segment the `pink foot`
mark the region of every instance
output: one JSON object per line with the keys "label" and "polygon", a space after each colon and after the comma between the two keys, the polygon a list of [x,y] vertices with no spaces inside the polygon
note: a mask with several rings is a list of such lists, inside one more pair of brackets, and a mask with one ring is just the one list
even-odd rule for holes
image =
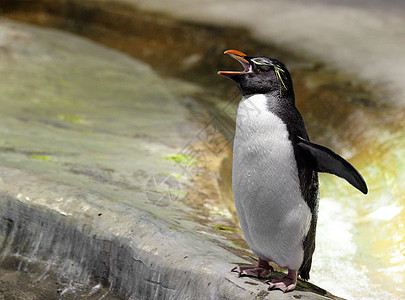
{"label": "pink foot", "polygon": [[259,258],[258,266],[245,265],[241,266],[234,267],[231,271],[234,272],[238,272],[240,277],[241,276],[245,276],[261,278],[268,278],[270,274],[273,269],[268,263],[268,262]]}
{"label": "pink foot", "polygon": [[282,290],[285,294],[285,292],[293,290],[296,287],[297,283],[297,271],[295,270],[290,270],[289,268],[288,272],[287,276],[286,276],[279,280],[275,280],[275,279],[265,282],[270,285],[268,289],[268,290],[277,289]]}

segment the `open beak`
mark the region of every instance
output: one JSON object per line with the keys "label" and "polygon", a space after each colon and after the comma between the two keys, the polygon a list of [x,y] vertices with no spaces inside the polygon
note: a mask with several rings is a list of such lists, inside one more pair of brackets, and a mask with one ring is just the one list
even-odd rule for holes
{"label": "open beak", "polygon": [[235,50],[228,50],[224,52],[224,54],[228,54],[235,59],[241,63],[245,70],[241,71],[219,71],[218,74],[227,77],[232,77],[235,75],[252,72],[252,67],[248,60],[246,59],[247,55],[239,51]]}

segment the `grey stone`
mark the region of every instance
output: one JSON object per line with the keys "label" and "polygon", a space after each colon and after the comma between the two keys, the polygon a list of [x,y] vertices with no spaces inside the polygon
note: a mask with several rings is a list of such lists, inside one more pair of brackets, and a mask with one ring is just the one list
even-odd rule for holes
{"label": "grey stone", "polygon": [[[0,260],[15,256],[25,263],[42,263],[62,276],[67,276],[70,282],[89,284],[91,278],[133,299],[297,299],[326,299],[312,292],[317,288],[303,286],[291,293],[283,294],[279,291],[267,292],[267,286],[262,281],[240,278],[230,270],[236,262],[244,261],[197,232],[202,227],[190,218],[185,205],[170,194],[162,200],[152,185],[149,191],[155,198],[145,193],[151,180],[171,177],[163,191],[174,187],[181,190],[185,184],[192,184],[189,177],[175,164],[166,158],[181,151],[183,146],[194,139],[200,128],[188,119],[187,110],[148,66],[127,56],[70,34],[1,20],[0,95]],[[318,293],[327,293],[319,288]]]}

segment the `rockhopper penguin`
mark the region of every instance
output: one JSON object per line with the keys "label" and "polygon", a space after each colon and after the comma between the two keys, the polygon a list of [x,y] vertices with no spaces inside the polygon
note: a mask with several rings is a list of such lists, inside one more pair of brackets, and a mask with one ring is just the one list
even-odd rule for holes
{"label": "rockhopper penguin", "polygon": [[284,292],[295,289],[298,274],[303,280],[308,280],[314,250],[319,196],[318,179],[318,171],[334,174],[345,179],[366,195],[367,186],[364,180],[354,167],[341,157],[327,148],[310,142],[302,117],[296,107],[291,77],[285,66],[277,60],[265,57],[250,57],[237,50],[224,51],[242,64],[245,71],[221,71],[217,73],[233,80],[243,95],[238,107],[233,151],[232,187],[237,213],[243,234],[250,248],[259,257],[258,266],[238,266],[232,270],[243,276],[251,276],[268,278],[272,269],[267,261],[272,261],[281,267],[288,269],[288,275],[281,279],[268,281],[269,289],[279,289]]}

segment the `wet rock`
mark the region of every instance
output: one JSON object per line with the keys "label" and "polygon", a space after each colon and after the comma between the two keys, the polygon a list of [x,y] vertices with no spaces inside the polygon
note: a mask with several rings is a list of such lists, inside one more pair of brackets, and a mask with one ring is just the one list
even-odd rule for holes
{"label": "wet rock", "polygon": [[0,58],[0,106],[0,254],[3,262],[13,258],[19,260],[19,265],[32,266],[39,263],[45,272],[37,280],[43,280],[49,269],[70,285],[87,285],[100,283],[128,297],[139,299],[162,298],[221,299],[291,299],[295,296],[310,299],[324,299],[328,292],[303,283],[297,291],[285,295],[278,291],[268,293],[263,282],[239,278],[229,271],[235,263],[243,263],[241,259],[197,232],[202,227],[190,217],[184,204],[178,199],[184,185],[191,184],[190,176],[183,173],[179,163],[173,163],[173,158],[182,162],[188,157],[180,152],[201,128],[188,119],[188,111],[169,90],[163,79],[159,77],[146,65],[120,53],[97,45],[89,41],[55,30],[47,30],[3,20],[0,24],[2,54]]}

